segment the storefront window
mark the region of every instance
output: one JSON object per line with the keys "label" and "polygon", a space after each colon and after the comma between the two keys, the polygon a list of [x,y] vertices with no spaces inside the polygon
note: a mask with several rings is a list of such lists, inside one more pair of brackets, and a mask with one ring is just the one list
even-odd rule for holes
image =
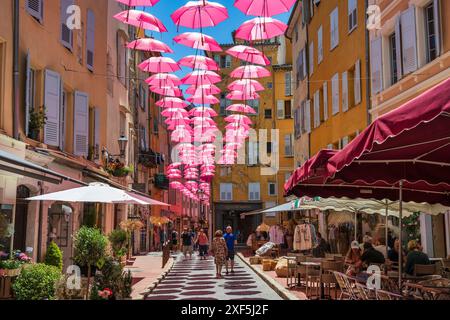
{"label": "storefront window", "polygon": [[69,247],[69,243],[71,235],[71,223],[73,211],[71,207],[67,204],[53,204],[50,208],[48,214],[48,243],[53,241],[61,248],[65,248]]}
{"label": "storefront window", "polygon": [[83,226],[94,227],[101,229],[102,228],[103,214],[103,209],[102,204],[94,203],[86,203],[84,206],[83,216],[82,220],[82,224]]}
{"label": "storefront window", "polygon": [[9,252],[10,248],[10,239],[13,234],[14,230],[12,223],[11,225],[12,219],[13,206],[11,205],[0,205],[0,251],[2,251]]}

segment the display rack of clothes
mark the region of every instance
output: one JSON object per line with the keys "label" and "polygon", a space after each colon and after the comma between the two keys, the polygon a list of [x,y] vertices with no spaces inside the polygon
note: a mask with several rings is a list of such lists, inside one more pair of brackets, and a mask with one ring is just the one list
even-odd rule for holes
{"label": "display rack of clothes", "polygon": [[331,253],[338,253],[337,241],[338,233],[338,229],[334,224],[330,224],[328,228],[328,240],[330,247]]}
{"label": "display rack of clothes", "polygon": [[338,253],[345,255],[348,251],[350,247],[350,244],[354,237],[354,224],[350,222],[346,222],[344,223],[340,223],[338,226],[337,241],[337,245]]}
{"label": "display rack of clothes", "polygon": [[317,246],[316,229],[313,224],[307,223],[303,223],[296,226],[294,233],[294,240],[293,247],[294,251],[305,251],[310,250]]}
{"label": "display rack of clothes", "polygon": [[270,241],[276,244],[276,245],[280,245],[284,244],[284,235],[285,233],[283,228],[279,225],[274,225],[270,227],[269,232],[269,237]]}

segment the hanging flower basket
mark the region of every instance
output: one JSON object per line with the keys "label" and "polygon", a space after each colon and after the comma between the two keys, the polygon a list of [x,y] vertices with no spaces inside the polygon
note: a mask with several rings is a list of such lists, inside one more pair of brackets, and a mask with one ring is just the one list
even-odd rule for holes
{"label": "hanging flower basket", "polygon": [[107,164],[105,168],[106,171],[110,174],[115,177],[119,177],[119,178],[128,176],[130,173],[134,172],[134,168],[131,164],[131,166],[124,166],[126,165],[117,159],[115,160],[110,160]]}

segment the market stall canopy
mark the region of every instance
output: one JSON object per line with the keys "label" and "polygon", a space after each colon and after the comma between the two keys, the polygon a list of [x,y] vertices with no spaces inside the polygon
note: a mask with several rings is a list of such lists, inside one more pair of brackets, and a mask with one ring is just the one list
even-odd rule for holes
{"label": "market stall canopy", "polygon": [[58,192],[43,195],[29,198],[26,200],[35,201],[53,201],[72,202],[95,203],[118,203],[142,205],[156,205],[167,206],[169,205],[140,195],[135,193],[115,188],[103,183],[92,183],[87,186],[78,188],[70,189]]}

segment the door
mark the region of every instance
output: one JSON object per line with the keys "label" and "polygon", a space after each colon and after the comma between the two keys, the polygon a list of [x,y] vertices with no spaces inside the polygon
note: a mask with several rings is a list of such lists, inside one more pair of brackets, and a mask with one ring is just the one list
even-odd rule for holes
{"label": "door", "polygon": [[30,190],[25,186],[20,186],[17,188],[16,199],[15,225],[14,228],[15,232],[14,237],[14,246],[13,250],[19,250],[26,253],[26,243],[27,227],[27,223],[28,207],[29,201],[23,199],[30,198]]}

